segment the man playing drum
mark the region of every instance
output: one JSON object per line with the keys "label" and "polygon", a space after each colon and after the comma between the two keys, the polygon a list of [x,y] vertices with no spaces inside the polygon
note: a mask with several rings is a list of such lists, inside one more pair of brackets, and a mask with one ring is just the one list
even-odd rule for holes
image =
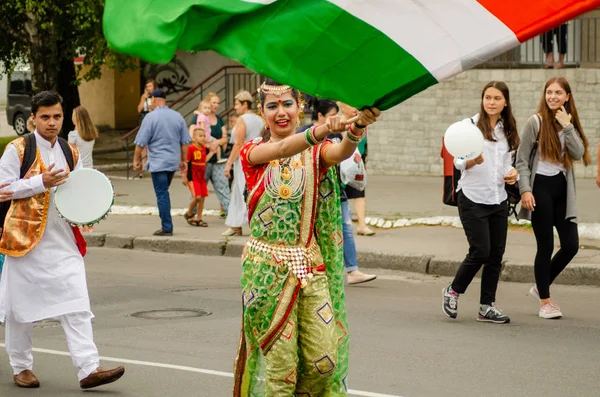
{"label": "man playing drum", "polygon": [[94,342],[91,322],[92,316],[86,281],[85,268],[82,255],[84,242],[77,228],[73,228],[59,215],[54,202],[54,192],[56,187],[65,183],[69,174],[69,161],[75,170],[82,167],[76,147],[58,139],[63,121],[63,109],[60,95],[52,91],[43,91],[34,96],[31,104],[32,114],[36,129],[33,133],[37,150],[35,160],[23,178],[20,174],[26,143],[24,138],[17,139],[9,144],[0,160],[0,183],[11,183],[5,189],[13,192],[13,201],[4,223],[4,232],[0,241],[0,252],[6,255],[2,277],[0,281],[0,320],[5,319],[6,350],[14,373],[13,379],[17,386],[28,388],[39,387],[39,381],[33,373],[32,338],[33,322],[51,318],[59,319],[64,329],[73,362],[78,369],[79,386],[85,389],[113,382],[124,374],[124,367],[107,370],[100,368],[98,351]]}

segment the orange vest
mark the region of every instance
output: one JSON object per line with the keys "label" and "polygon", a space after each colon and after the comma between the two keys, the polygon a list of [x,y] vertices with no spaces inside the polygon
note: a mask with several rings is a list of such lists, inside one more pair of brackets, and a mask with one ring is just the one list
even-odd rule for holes
{"label": "orange vest", "polygon": [[[50,192],[47,188],[44,192],[27,198],[13,200],[6,217],[4,228],[0,242],[0,253],[11,256],[18,257],[22,257],[32,250],[40,241],[45,229],[50,201]],[[39,149],[36,148],[36,156],[35,160],[23,179],[28,179],[44,172],[46,169],[40,154]],[[25,138],[20,138],[8,144],[14,145],[17,150],[21,162],[23,161],[25,146]],[[74,164],[77,164],[79,156],[79,151],[74,145],[69,143],[72,151]]]}

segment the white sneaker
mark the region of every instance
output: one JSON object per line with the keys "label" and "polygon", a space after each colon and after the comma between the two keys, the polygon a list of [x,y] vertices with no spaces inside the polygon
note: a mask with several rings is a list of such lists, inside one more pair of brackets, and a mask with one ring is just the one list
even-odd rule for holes
{"label": "white sneaker", "polygon": [[550,301],[540,307],[539,316],[540,317],[546,319],[557,319],[562,317],[562,313],[559,306],[554,301]]}
{"label": "white sneaker", "polygon": [[536,285],[535,284],[530,288],[529,293],[529,295],[537,299],[539,303],[540,299],[540,298],[538,290]]}

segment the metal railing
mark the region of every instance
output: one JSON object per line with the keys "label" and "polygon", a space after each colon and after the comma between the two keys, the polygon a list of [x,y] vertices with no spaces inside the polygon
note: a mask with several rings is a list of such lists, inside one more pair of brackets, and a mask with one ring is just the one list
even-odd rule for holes
{"label": "metal railing", "polygon": [[[599,18],[589,17],[584,17],[570,21],[566,25],[566,52],[564,60],[565,67],[600,67],[600,27]],[[544,67],[546,60],[546,55],[542,43],[546,34],[542,34],[503,54],[497,56],[478,66],[478,68],[535,68]],[[559,50],[560,32],[558,28],[547,34],[553,34],[552,43],[555,64],[559,59]]]}
{"label": "metal railing", "polygon": [[[221,99],[221,105],[217,111],[222,117],[232,112],[235,101],[235,95],[241,90],[247,90],[255,94],[263,77],[240,65],[223,66],[189,90],[168,104],[169,107],[181,113],[186,121],[198,107],[199,101],[203,98],[210,92],[215,92]],[[129,179],[131,153],[129,149],[131,143],[134,139],[139,129],[139,125],[122,136],[121,139],[125,141],[126,160],[127,168],[127,179]]]}

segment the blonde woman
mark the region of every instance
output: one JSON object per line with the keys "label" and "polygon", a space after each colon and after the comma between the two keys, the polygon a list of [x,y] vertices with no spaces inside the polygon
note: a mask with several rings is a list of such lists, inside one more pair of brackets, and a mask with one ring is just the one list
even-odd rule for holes
{"label": "blonde woman", "polygon": [[88,111],[84,107],[80,106],[73,110],[72,121],[76,129],[68,133],[68,141],[76,145],[79,150],[81,159],[84,168],[93,168],[93,161],[92,154],[95,141],[98,137],[98,132],[89,115]]}

